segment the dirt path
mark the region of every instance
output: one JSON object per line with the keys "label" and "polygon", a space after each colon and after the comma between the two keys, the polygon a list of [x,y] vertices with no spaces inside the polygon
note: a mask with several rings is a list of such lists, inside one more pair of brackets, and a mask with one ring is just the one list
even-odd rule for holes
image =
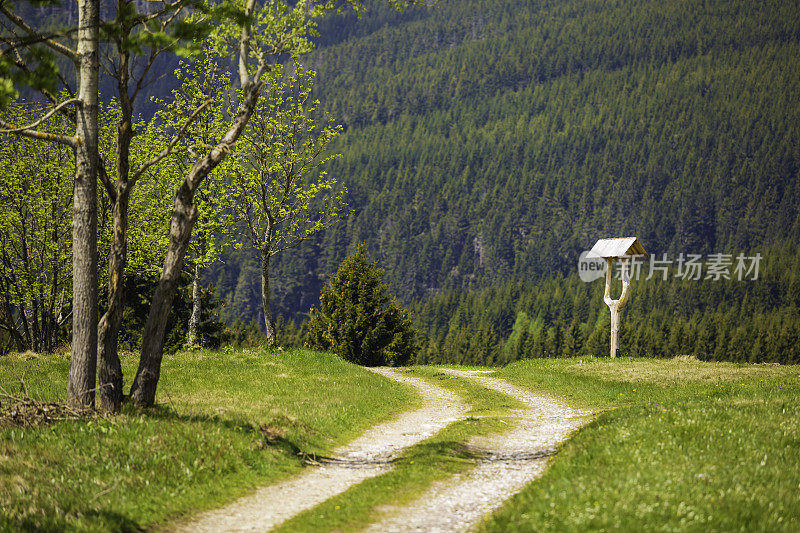
{"label": "dirt path", "polygon": [[484,386],[514,397],[522,401],[528,408],[516,412],[519,424],[510,432],[474,440],[471,444],[486,452],[487,459],[470,472],[433,485],[422,497],[407,506],[393,510],[389,516],[366,530],[373,532],[404,532],[415,531],[438,532],[462,531],[474,528],[486,514],[495,510],[507,499],[543,473],[547,459],[557,444],[565,439],[569,433],[589,420],[590,412],[576,410],[552,397],[536,394],[508,383],[501,379],[485,376],[486,371],[477,371],[442,369],[452,374],[469,378]]}
{"label": "dirt path", "polygon": [[424,380],[407,376],[393,369],[379,368],[372,370],[388,378],[414,387],[422,397],[423,405],[421,409],[402,414],[395,420],[375,426],[347,445],[333,451],[334,459],[284,482],[264,487],[226,507],[205,513],[181,524],[172,530],[186,532],[267,531],[295,515],[316,505],[360,482],[383,473],[391,469],[391,460],[402,450],[431,436],[452,422],[464,418],[468,408],[457,395]]}

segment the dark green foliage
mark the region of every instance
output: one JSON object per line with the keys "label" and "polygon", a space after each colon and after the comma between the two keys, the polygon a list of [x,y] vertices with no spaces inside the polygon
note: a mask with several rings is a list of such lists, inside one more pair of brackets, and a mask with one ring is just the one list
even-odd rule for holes
{"label": "dark green foliage", "polygon": [[286,320],[283,316],[279,316],[276,320],[276,329],[277,339],[276,344],[283,347],[290,347],[299,348],[304,346],[304,340],[307,334],[308,321],[303,322],[299,327],[292,319]]}
{"label": "dark green foliage", "polygon": [[[263,330],[264,328],[263,321],[254,321],[247,323],[236,321],[225,331],[229,342],[232,346],[239,348],[261,348],[267,344],[267,338]],[[281,315],[276,320],[276,345],[285,348],[299,348],[303,347],[308,325],[308,320],[298,327],[292,320],[285,320]]]}
{"label": "dark green foliage", "polygon": [[231,345],[237,348],[257,348],[266,345],[266,337],[261,329],[260,324],[254,321],[249,323],[245,323],[241,321],[236,321],[228,329],[230,341]]}
{"label": "dark green foliage", "polygon": [[211,286],[201,288],[201,311],[200,322],[198,326],[198,331],[201,348],[217,349],[230,342],[230,333],[228,329],[220,319],[219,312],[225,305],[225,300],[217,298],[215,288]]}
{"label": "dark green foliage", "polygon": [[[121,349],[131,351],[139,349],[151,299],[159,278],[153,274],[130,272],[126,274],[125,307],[119,341]],[[217,298],[214,288],[210,286],[201,289],[202,312],[199,327],[200,345],[205,348],[217,348],[230,341],[230,333],[219,317],[219,310],[225,306],[225,300]],[[188,276],[184,276],[169,316],[165,337],[165,352],[175,352],[184,346],[188,332],[188,322],[192,311],[191,286]]]}
{"label": "dark green foliage", "polygon": [[388,293],[388,287],[381,281],[384,271],[369,261],[365,247],[362,243],[353,255],[346,258],[328,283],[323,287],[319,309],[312,308],[309,329],[306,339],[308,346],[332,351],[348,361],[367,366],[389,365],[394,366],[406,364],[415,352],[415,334],[408,314]]}
{"label": "dark green foliage", "polygon": [[[404,302],[426,299],[432,292],[461,286],[482,287],[515,279],[547,279],[555,272],[571,273],[576,255],[600,236],[637,234],[652,251],[702,253],[744,250],[778,242],[800,243],[800,220],[794,207],[800,202],[800,69],[795,68],[800,49],[800,8],[797,3],[730,0],[715,3],[642,1],[595,4],[582,0],[536,3],[503,0],[495,2],[440,2],[435,9],[414,9],[400,17],[373,13],[387,25],[363,24],[374,31],[321,48],[316,55],[320,96],[347,131],[338,141],[345,156],[333,164],[330,173],[343,178],[356,216],[328,232],[317,246],[317,274],[328,274],[353,243],[363,240],[374,255],[392,266],[385,279]],[[292,259],[274,264],[277,277],[308,276],[304,262]]]}
{"label": "dark green foliage", "polygon": [[[621,355],[641,357],[672,357],[678,355],[693,355],[702,360],[762,363],[767,362],[800,363],[800,304],[796,289],[800,275],[800,247],[786,250],[777,247],[765,250],[757,280],[697,281],[656,277],[646,281],[646,275],[632,282],[631,297],[622,314],[620,337]],[[499,361],[503,363],[531,357],[565,357],[586,355],[605,357],[609,354],[610,316],[602,298],[604,286],[603,279],[586,284],[574,274],[536,282],[527,280],[506,282],[478,291],[446,290],[414,308],[415,316],[426,317],[426,321],[418,320],[429,332],[428,341],[423,345],[418,361],[475,364]],[[491,349],[486,346],[487,330],[496,334],[495,359],[490,358]]]}
{"label": "dark green foliage", "polygon": [[[344,223],[274,262],[276,310],[301,322],[326,279],[353,244],[364,240],[374,257],[391,267],[384,278],[403,303],[413,307],[417,327],[425,333],[419,362],[503,362],[521,357],[608,353],[608,315],[600,297],[602,281],[587,287],[574,276],[578,254],[600,237],[638,235],[650,253],[763,253],[772,278],[750,283],[649,282],[636,285],[622,320],[622,353],[659,356],[686,353],[705,358],[762,361],[797,361],[800,291],[797,254],[800,237],[800,25],[799,2],[727,0],[711,2],[639,0],[630,2],[466,0],[410,9],[401,15],[376,7],[359,20],[330,18],[311,64],[318,72],[319,97],[347,131],[338,139],[344,156],[329,169],[347,188],[355,214]],[[238,281],[245,270],[228,262],[232,271],[217,284],[240,296],[248,291]],[[236,307],[248,321],[250,307],[238,295]],[[495,351],[486,345],[494,337]]]}

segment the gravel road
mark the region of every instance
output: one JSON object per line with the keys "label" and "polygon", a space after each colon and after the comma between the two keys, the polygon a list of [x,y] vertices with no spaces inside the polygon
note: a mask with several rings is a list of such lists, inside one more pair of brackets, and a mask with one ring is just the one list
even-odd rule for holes
{"label": "gravel road", "polygon": [[299,475],[281,483],[264,487],[228,506],[199,515],[174,527],[172,531],[193,532],[218,532],[267,531],[295,515],[316,505],[364,480],[391,470],[391,460],[402,450],[430,437],[452,422],[465,418],[468,407],[456,394],[421,379],[410,377],[394,369],[377,368],[372,370],[388,378],[414,387],[422,398],[423,408],[400,415],[396,420],[374,426],[357,439],[333,452],[334,460],[309,469]]}
{"label": "gravel road", "polygon": [[422,497],[408,505],[388,511],[385,518],[368,528],[368,532],[458,532],[472,529],[489,513],[501,506],[504,501],[542,474],[547,462],[547,457],[568,434],[588,421],[591,413],[574,409],[555,398],[530,392],[499,379],[484,375],[487,371],[442,369],[446,372],[471,379],[482,385],[521,400],[528,408],[514,412],[519,420],[517,426],[508,432],[474,440],[471,445],[485,453],[486,459],[469,472],[433,485]]}

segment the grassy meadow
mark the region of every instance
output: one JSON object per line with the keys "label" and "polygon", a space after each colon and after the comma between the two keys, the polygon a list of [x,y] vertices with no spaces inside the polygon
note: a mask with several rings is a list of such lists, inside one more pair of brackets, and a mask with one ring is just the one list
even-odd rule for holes
{"label": "grassy meadow", "polygon": [[[356,436],[367,427],[415,405],[417,399],[409,389],[328,354],[305,350],[265,351],[182,352],[164,357],[157,407],[143,412],[128,405],[116,416],[23,427],[0,424],[0,530],[86,531],[137,530],[198,510],[214,507],[246,493],[250,488],[270,483],[302,469],[302,454],[324,453]],[[63,398],[69,365],[68,354],[40,356],[24,354],[0,358],[0,387],[10,393],[19,393],[21,377],[31,397],[43,400]],[[133,378],[137,359],[131,353],[123,357],[127,381]],[[0,408],[8,407],[8,399],[0,399]]]}
{"label": "grassy meadow", "polygon": [[685,358],[668,359],[579,359],[524,360],[502,369],[499,375],[517,384],[561,396],[573,404],[599,410],[597,418],[563,445],[542,478],[529,485],[482,525],[481,531],[570,531],[605,530],[686,531],[800,531],[800,366],[707,363]]}
{"label": "grassy meadow", "polygon": [[[157,408],[142,411],[127,405],[120,415],[21,427],[0,416],[0,530],[87,531],[130,531],[161,525],[191,513],[221,505],[257,486],[271,483],[301,470],[303,454],[327,453],[371,425],[418,404],[418,399],[406,388],[326,353],[305,350],[178,352],[165,358]],[[543,359],[520,361],[499,370],[498,375],[517,385],[559,396],[575,406],[595,410],[596,418],[561,446],[542,478],[536,480],[480,526],[481,531],[576,531],[601,530],[692,531],[797,531],[800,527],[800,366],[704,363],[681,357],[672,359]],[[389,509],[420,496],[431,483],[472,468],[476,459],[465,445],[473,436],[506,430],[513,422],[514,399],[424,365],[404,370],[456,392],[472,407],[467,418],[403,452],[389,473],[366,481],[281,525],[280,531],[357,531]],[[0,388],[17,394],[23,380],[30,396],[44,400],[62,398],[69,356],[21,354],[0,359]],[[125,375],[132,378],[136,357],[125,355]],[[8,398],[0,397],[0,410],[9,408]]]}

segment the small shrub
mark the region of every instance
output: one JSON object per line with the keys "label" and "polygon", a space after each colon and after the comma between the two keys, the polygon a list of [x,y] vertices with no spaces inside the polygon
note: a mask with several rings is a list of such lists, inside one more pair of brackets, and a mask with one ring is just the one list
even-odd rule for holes
{"label": "small shrub", "polygon": [[337,271],[322,289],[319,309],[312,308],[306,344],[310,347],[333,351],[347,361],[366,366],[390,365],[395,366],[406,364],[412,356],[416,348],[416,334],[412,327],[409,315],[388,292],[388,287],[382,281],[383,270],[369,262],[365,247],[362,243],[355,253],[344,260]]}

